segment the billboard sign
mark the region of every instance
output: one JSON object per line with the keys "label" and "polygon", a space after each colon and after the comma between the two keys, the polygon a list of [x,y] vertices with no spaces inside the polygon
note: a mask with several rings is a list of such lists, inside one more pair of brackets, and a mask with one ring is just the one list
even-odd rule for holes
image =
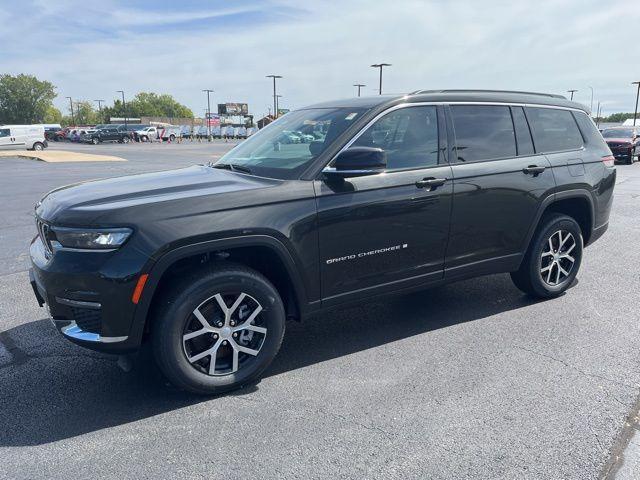
{"label": "billboard sign", "polygon": [[207,126],[216,127],[216,126],[220,126],[220,118],[218,115],[212,114],[211,113],[210,118],[207,119]]}
{"label": "billboard sign", "polygon": [[226,103],[224,104],[218,104],[218,114],[223,115],[248,115],[248,103]]}

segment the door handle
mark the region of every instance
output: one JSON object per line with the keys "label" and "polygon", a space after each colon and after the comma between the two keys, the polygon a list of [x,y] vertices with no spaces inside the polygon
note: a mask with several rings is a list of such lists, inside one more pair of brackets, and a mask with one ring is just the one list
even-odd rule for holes
{"label": "door handle", "polygon": [[435,189],[443,185],[447,180],[446,178],[439,178],[429,177],[415,182],[416,188],[426,188],[430,191]]}
{"label": "door handle", "polygon": [[536,176],[544,171],[546,167],[542,166],[532,165],[529,166],[522,169],[523,173],[532,175]]}

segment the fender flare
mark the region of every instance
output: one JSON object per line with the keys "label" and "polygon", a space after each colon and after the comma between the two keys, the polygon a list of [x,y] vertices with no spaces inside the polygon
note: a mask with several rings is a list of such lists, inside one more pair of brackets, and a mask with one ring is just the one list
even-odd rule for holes
{"label": "fender flare", "polygon": [[567,199],[577,198],[581,198],[586,200],[589,206],[589,212],[591,223],[591,232],[589,232],[590,237],[593,232],[595,219],[594,208],[594,201],[592,196],[586,189],[573,189],[554,193],[543,199],[536,214],[535,220],[530,227],[525,242],[523,253],[523,258],[529,248],[530,243],[542,217],[542,216],[549,206],[556,202]]}
{"label": "fender flare", "polygon": [[130,338],[139,344],[142,338],[147,317],[153,298],[161,279],[164,274],[175,262],[188,257],[213,251],[241,247],[261,246],[269,248],[275,252],[283,263],[291,280],[293,292],[296,298],[301,314],[307,310],[308,299],[299,270],[293,257],[284,244],[276,238],[266,235],[250,235],[241,237],[231,237],[201,242],[180,246],[166,252],[148,268],[143,269],[149,276],[144,288],[144,292],[134,312],[134,321],[131,328]]}

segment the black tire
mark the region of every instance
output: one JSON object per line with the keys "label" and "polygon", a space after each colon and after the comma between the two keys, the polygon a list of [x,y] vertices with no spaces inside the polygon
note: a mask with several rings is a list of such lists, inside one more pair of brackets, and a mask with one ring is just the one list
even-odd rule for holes
{"label": "black tire", "polygon": [[630,152],[628,157],[627,162],[628,165],[632,165],[634,162],[634,152]]}
{"label": "black tire", "polygon": [[148,141],[148,137],[145,135],[144,135],[140,137],[140,141],[143,142],[143,143]]}
{"label": "black tire", "polygon": [[44,149],[44,144],[40,142],[35,142],[37,143],[34,143],[32,150],[37,151],[43,151]]}
{"label": "black tire", "polygon": [[91,143],[94,145],[97,145],[99,143],[99,139],[95,137],[91,139]]}
{"label": "black tire", "polygon": [[[177,387],[194,393],[209,395],[223,393],[255,382],[271,363],[279,351],[285,331],[285,309],[277,290],[266,278],[256,271],[237,264],[221,263],[193,273],[187,278],[172,284],[171,289],[160,292],[162,300],[154,306],[152,340],[155,359],[160,369],[170,382]],[[188,341],[193,342],[198,341],[203,342],[202,346],[188,353],[191,343],[183,342],[183,336],[198,330],[204,325],[194,314],[197,308],[210,326],[216,327],[222,311],[215,299],[215,294],[221,294],[228,308],[233,302],[234,291],[246,294],[247,302],[255,301],[262,309],[252,322],[266,328],[265,334],[254,334],[259,346],[246,345],[259,351],[254,357],[246,353],[238,354],[238,368],[234,373],[232,364],[235,347],[241,345],[243,333],[234,332],[232,338],[220,328],[214,340],[214,333],[206,333]],[[193,363],[187,358],[190,353],[192,358],[217,345],[215,357],[217,357],[212,376],[210,370],[213,356],[208,355]],[[233,312],[239,311],[236,327],[247,320],[241,314],[246,305],[242,301]],[[216,373],[217,365],[225,366],[226,361],[230,373]],[[254,303],[247,310],[257,311]],[[221,344],[224,337],[229,340]]]}
{"label": "black tire", "polygon": [[129,143],[130,139],[128,136],[123,136],[121,140],[121,143],[125,144]]}
{"label": "black tire", "polygon": [[176,137],[174,136],[176,135],[171,134],[169,137],[169,141],[172,142],[174,142]]}
{"label": "black tire", "polygon": [[[518,271],[510,273],[515,286],[523,292],[538,298],[552,298],[562,295],[572,284],[579,270],[583,253],[583,241],[581,229],[577,222],[571,217],[562,214],[552,213],[543,217],[532,239],[527,252]],[[557,249],[554,254],[553,246],[557,247],[559,243],[558,232],[564,232],[565,246]],[[572,247],[571,238],[567,238],[566,233],[570,233],[576,245]],[[554,262],[558,262],[543,274],[542,271]],[[568,255],[573,259],[573,263],[562,255]],[[553,285],[556,276],[560,280]],[[568,271],[568,275],[564,276],[563,271]],[[551,278],[551,284],[546,280]],[[570,252],[566,252],[570,247]],[[543,278],[544,274],[547,278]]]}

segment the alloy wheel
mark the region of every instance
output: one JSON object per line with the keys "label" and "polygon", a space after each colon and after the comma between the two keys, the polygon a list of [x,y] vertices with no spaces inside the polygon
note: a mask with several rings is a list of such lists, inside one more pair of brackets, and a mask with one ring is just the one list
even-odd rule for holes
{"label": "alloy wheel", "polygon": [[565,230],[558,230],[549,237],[547,244],[543,250],[541,257],[540,275],[545,283],[552,286],[557,286],[563,283],[570,275],[576,260],[571,254],[577,244],[576,240],[573,234]]}
{"label": "alloy wheel", "polygon": [[195,308],[187,320],[182,338],[183,350],[189,363],[197,370],[208,375],[217,376],[233,374],[255,359],[258,355],[266,339],[267,329],[263,324],[262,312],[263,308],[257,300],[246,293],[218,293],[203,302]]}

